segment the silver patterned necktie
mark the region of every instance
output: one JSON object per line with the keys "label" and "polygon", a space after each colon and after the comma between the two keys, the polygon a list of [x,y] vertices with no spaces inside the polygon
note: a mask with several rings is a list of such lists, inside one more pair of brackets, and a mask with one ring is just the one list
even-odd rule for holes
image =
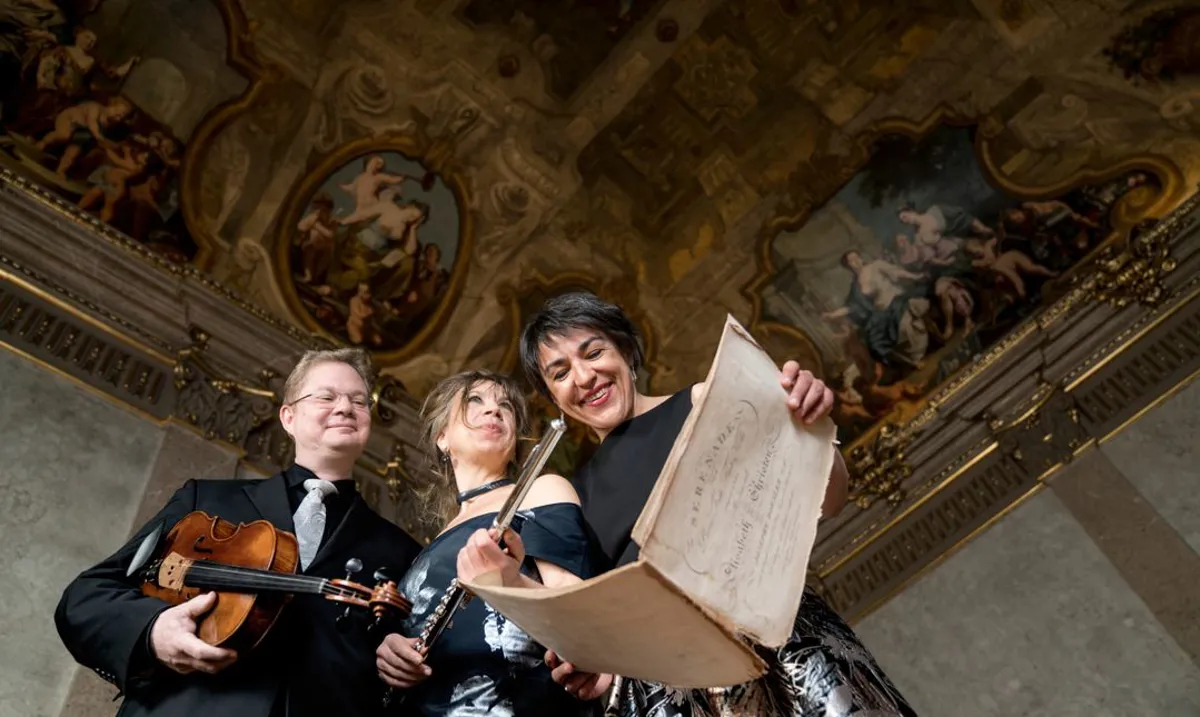
{"label": "silver patterned necktie", "polygon": [[324,531],[326,520],[326,509],[324,502],[326,497],[336,492],[337,488],[331,481],[319,479],[306,479],[302,485],[308,492],[300,504],[294,516],[294,526],[298,544],[301,569],[307,569],[318,550]]}

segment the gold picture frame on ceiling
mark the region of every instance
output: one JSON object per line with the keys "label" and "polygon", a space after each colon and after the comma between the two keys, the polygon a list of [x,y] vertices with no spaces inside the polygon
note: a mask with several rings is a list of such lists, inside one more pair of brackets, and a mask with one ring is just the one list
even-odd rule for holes
{"label": "gold picture frame on ceiling", "polygon": [[475,240],[475,222],[468,180],[449,154],[418,136],[396,133],[358,139],[330,152],[299,177],[284,203],[274,240],[273,261],[285,304],[297,323],[337,344],[358,346],[371,352],[378,366],[395,365],[414,355],[439,333],[459,296],[468,271]]}
{"label": "gold picture frame on ceiling", "polygon": [[[894,446],[915,434],[936,416],[937,408],[974,377],[993,364],[1040,323],[1061,319],[1093,297],[1079,281],[1106,246],[1124,250],[1135,227],[1144,221],[1161,217],[1185,198],[1184,174],[1167,158],[1154,155],[1133,156],[1101,167],[1088,167],[1052,184],[1025,186],[1007,179],[997,166],[994,145],[1005,130],[999,117],[963,117],[942,106],[923,121],[883,120],[856,136],[849,154],[834,177],[816,192],[804,187],[792,194],[796,201],[765,223],[757,244],[757,272],[741,291],[752,305],[750,330],[757,335],[782,334],[811,347],[820,343],[801,328],[780,320],[768,310],[764,294],[770,290],[777,296],[781,290],[775,283],[785,267],[777,265],[776,242],[784,233],[800,231],[846,193],[867,174],[875,157],[873,150],[884,139],[897,138],[916,146],[929,140],[935,133],[958,132],[970,136],[969,153],[973,166],[987,186],[979,188],[1009,202],[1004,212],[1040,203],[1048,204],[1072,193],[1141,173],[1146,183],[1133,186],[1113,201],[1100,228],[1087,228],[1096,237],[1067,269],[1056,273],[1053,298],[1032,308],[1005,333],[987,342],[954,369],[926,382],[921,391],[910,391],[905,385],[878,403],[894,402],[887,410],[867,414],[845,442],[845,452],[852,457],[881,441]],[[832,375],[848,358],[823,356],[817,364],[826,382],[836,386],[840,378]],[[1008,280],[988,266],[979,269],[1012,292]],[[841,212],[857,219],[852,205],[840,205]],[[885,259],[882,240],[871,261]],[[822,268],[829,276],[833,270],[843,271],[844,264]],[[974,262],[988,261],[988,255],[971,254]],[[862,252],[847,250],[840,259],[854,263],[849,254]],[[990,253],[994,265],[999,245],[997,241]],[[907,204],[906,198],[888,200],[897,206]],[[1031,223],[1035,218],[1031,208],[1024,213]],[[978,241],[971,246],[978,252],[984,245]],[[850,326],[851,335],[863,327]],[[924,207],[915,206],[916,213],[926,212]],[[911,193],[928,197],[928,191]],[[897,260],[891,265],[904,268]]]}

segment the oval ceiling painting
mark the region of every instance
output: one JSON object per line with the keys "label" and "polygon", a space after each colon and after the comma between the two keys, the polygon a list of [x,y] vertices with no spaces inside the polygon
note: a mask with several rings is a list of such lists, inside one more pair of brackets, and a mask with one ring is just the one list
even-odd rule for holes
{"label": "oval ceiling painting", "polygon": [[429,166],[405,141],[394,139],[355,144],[332,155],[304,178],[285,209],[277,257],[288,305],[308,327],[340,343],[369,349],[381,363],[393,363],[409,356],[435,335],[461,286],[472,243],[470,215],[466,212],[465,186],[454,173]]}

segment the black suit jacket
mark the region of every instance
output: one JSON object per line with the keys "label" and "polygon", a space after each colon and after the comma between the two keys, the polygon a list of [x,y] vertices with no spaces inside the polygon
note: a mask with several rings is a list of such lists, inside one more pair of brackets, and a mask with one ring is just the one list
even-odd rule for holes
{"label": "black suit jacket", "polygon": [[[347,715],[352,717],[378,715],[384,687],[376,672],[374,651],[382,635],[369,636],[366,629],[372,618],[365,610],[354,609],[348,630],[340,631],[334,621],[346,609],[315,595],[295,595],[261,644],[217,675],[192,674],[184,676],[167,669],[147,655],[147,629],[167,603],[143,596],[137,582],[124,576],[139,543],[156,525],[165,524],[164,532],[187,514],[197,509],[235,523],[266,519],[281,530],[293,532],[292,511],[287,496],[283,473],[264,480],[191,480],[182,486],[159,513],[113,555],[79,575],[63,592],[55,617],[60,637],[75,659],[117,686],[126,696],[119,714],[128,717],[158,717],[209,714],[268,717],[278,699],[285,707],[275,713],[292,717]],[[421,549],[418,543],[401,529],[374,513],[356,493],[344,518],[324,542],[305,574],[343,579],[345,561],[354,556],[364,564],[354,579],[370,587],[375,569],[385,567],[399,579]]]}

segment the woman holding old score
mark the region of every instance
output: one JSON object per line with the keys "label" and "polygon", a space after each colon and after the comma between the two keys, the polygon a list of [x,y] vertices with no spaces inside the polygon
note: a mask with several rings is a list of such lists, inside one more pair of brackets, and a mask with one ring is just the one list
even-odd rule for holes
{"label": "woman holding old score", "polygon": [[[414,607],[403,634],[388,635],[377,651],[377,666],[381,679],[404,693],[404,714],[438,716],[554,714],[568,717],[598,714],[601,703],[575,700],[552,681],[551,669],[543,662],[544,648],[481,600],[472,600],[459,610],[426,659],[412,645],[472,547],[486,544],[500,553],[488,528],[513,489],[516,472],[516,440],[527,432],[528,422],[524,398],[511,378],[485,372],[468,372],[445,379],[429,395],[422,410],[425,437],[439,458],[435,472],[440,479],[427,497],[435,513],[448,519],[440,534],[418,556],[399,586]],[[577,495],[565,478],[543,474],[532,485],[505,539],[516,559],[508,558],[503,570],[504,583],[513,586],[563,586],[590,576],[586,533]]]}
{"label": "woman holding old score", "polygon": [[[643,360],[635,327],[621,309],[583,292],[552,298],[525,328],[521,341],[521,362],[530,383],[554,402],[564,414],[589,426],[600,439],[600,448],[572,481],[581,499],[584,516],[610,570],[637,560],[639,548],[630,535],[691,409],[705,387],[700,383],[670,396],[645,396],[637,390],[634,377]],[[859,714],[907,716],[915,714],[852,631],[814,591],[806,589],[790,640],[782,648],[765,653],[770,669],[767,675],[753,682],[717,691],[683,689],[619,677],[612,704],[621,717],[679,717],[748,711],[758,714],[831,716]],[[831,391],[792,360],[781,370],[782,395],[797,420],[809,424],[830,413],[834,400]],[[601,695],[610,686],[610,676],[580,673],[552,653],[545,654],[556,682],[583,700]],[[847,501],[847,470],[839,455],[836,459],[822,509],[824,516],[836,514]],[[459,572],[463,580],[512,562],[497,550],[479,546],[480,559]]]}

